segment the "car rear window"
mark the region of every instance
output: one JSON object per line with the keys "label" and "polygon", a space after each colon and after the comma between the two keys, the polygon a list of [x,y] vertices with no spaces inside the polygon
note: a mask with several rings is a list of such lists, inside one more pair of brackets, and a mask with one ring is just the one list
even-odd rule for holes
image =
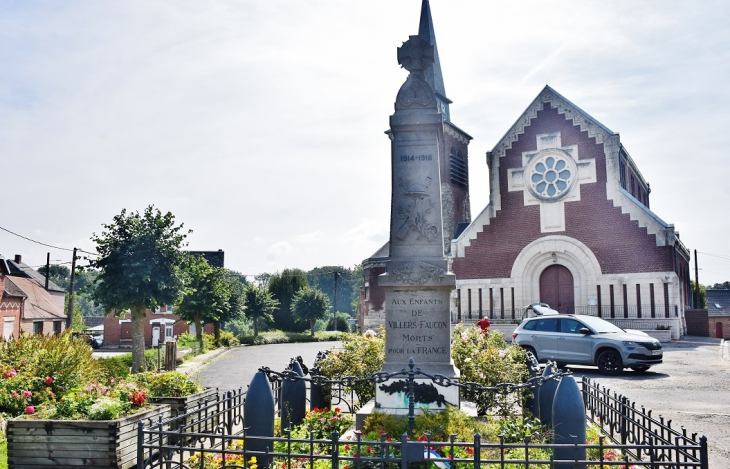
{"label": "car rear window", "polygon": [[540,319],[531,322],[536,323],[535,330],[543,332],[557,332],[557,319]]}

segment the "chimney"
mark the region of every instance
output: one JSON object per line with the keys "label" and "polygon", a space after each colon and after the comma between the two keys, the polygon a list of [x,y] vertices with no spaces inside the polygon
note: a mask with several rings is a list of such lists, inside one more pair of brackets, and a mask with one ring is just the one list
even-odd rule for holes
{"label": "chimney", "polygon": [[19,254],[15,254],[14,261],[19,264],[22,262],[22,256]]}

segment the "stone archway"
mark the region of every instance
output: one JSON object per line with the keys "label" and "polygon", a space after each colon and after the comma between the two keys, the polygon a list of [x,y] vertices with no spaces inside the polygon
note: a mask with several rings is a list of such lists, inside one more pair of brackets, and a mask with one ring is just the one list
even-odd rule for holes
{"label": "stone archway", "polygon": [[602,275],[600,264],[594,254],[586,245],[575,239],[564,235],[550,235],[538,239],[525,246],[516,259],[512,267],[511,276],[515,281],[516,303],[526,305],[540,300],[540,277],[545,269],[554,265],[561,265],[569,271],[573,279],[574,305],[587,305],[589,298],[595,297],[595,287],[598,280]]}
{"label": "stone archway", "polygon": [[553,264],[543,270],[540,277],[540,302],[549,304],[552,309],[564,314],[571,314],[575,312],[574,286],[573,277],[569,269],[562,265],[558,264]]}

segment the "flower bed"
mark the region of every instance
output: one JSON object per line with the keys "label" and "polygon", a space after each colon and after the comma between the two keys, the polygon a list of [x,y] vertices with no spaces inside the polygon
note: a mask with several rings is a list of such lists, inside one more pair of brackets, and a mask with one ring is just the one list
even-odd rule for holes
{"label": "flower bed", "polygon": [[37,469],[60,466],[64,467],[109,468],[125,469],[135,467],[137,460],[137,446],[138,422],[145,420],[152,421],[170,416],[170,408],[166,405],[160,405],[138,413],[112,420],[56,420],[16,419],[8,421],[8,466],[19,469]]}

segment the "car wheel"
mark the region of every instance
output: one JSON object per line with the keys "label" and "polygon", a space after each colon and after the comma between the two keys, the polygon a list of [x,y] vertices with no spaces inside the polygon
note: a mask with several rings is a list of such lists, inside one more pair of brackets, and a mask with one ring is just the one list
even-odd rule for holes
{"label": "car wheel", "polygon": [[597,365],[601,373],[607,375],[619,375],[623,369],[623,365],[621,356],[616,350],[605,350],[600,353],[597,359]]}
{"label": "car wheel", "polygon": [[535,359],[539,361],[539,359],[536,352],[534,348],[529,346],[526,346],[522,348],[528,353],[531,353],[535,358]]}
{"label": "car wheel", "polygon": [[637,372],[642,373],[647,371],[650,367],[651,366],[635,366],[631,367],[631,369]]}

